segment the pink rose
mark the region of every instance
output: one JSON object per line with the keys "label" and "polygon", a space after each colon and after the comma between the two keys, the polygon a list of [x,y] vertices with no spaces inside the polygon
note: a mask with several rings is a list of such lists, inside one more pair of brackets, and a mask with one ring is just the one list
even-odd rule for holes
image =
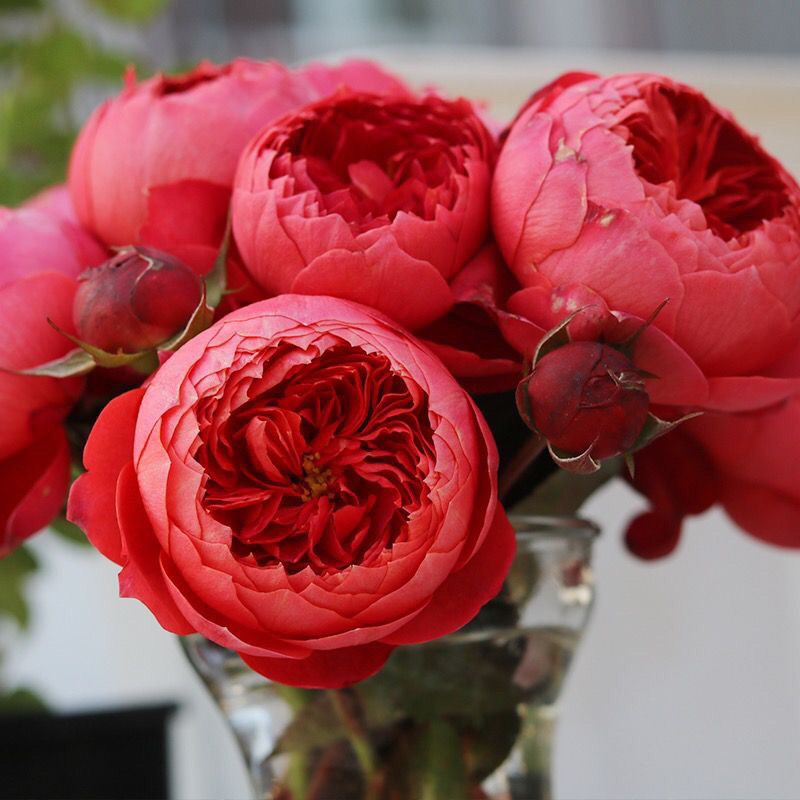
{"label": "pink rose", "polygon": [[74,346],[47,324],[48,317],[65,330],[72,331],[72,304],[76,286],[75,278],[84,267],[101,262],[105,257],[104,251],[88,234],[69,222],[35,209],[0,209],[0,250],[3,254],[0,272],[0,313],[3,323],[0,339],[0,492],[0,557],[10,551],[14,546],[46,525],[61,509],[69,478],[69,449],[61,423],[80,392],[83,382],[79,379],[62,380],[18,375],[11,371],[22,370],[61,357]]}
{"label": "pink rose", "polygon": [[650,558],[666,554],[677,545],[683,517],[703,511],[718,501],[739,527],[759,539],[783,547],[800,548],[800,461],[797,456],[800,445],[800,396],[796,396],[767,409],[743,414],[707,414],[684,423],[679,429],[641,451],[636,457],[636,476],[632,484],[650,500],[651,509],[631,522],[626,539],[629,547],[637,555]]}
{"label": "pink rose", "polygon": [[318,62],[310,62],[297,70],[298,75],[310,84],[317,97],[321,98],[332,94],[341,89],[348,88],[355,91],[389,95],[410,96],[410,91],[406,84],[396,76],[388,72],[375,62],[363,59],[350,59],[339,65],[330,65]]}
{"label": "pink rose", "polygon": [[202,273],[210,269],[223,236],[231,187],[238,159],[247,141],[263,127],[285,113],[320,97],[328,71],[331,85],[346,80],[369,89],[381,83],[402,85],[370,62],[348,62],[338,67],[306,68],[307,74],[292,71],[276,63],[238,59],[222,67],[204,61],[185,75],[158,75],[139,84],[130,76],[123,93],[99,106],[80,133],[70,163],[69,185],[81,222],[109,245],[147,244],[171,253]]}
{"label": "pink rose", "polygon": [[800,338],[800,189],[790,175],[726,112],[714,106],[699,91],[658,75],[632,74],[601,78],[570,74],[535,95],[511,127],[499,158],[493,184],[493,229],[502,252],[525,289],[509,300],[509,308],[544,327],[587,303],[587,298],[601,310],[645,320],[667,299],[652,325],[662,336],[654,351],[643,337],[635,362],[660,378],[647,386],[669,398],[653,400],[714,410],[743,411],[769,406],[800,389],[798,372],[787,374],[782,364]]}
{"label": "pink rose", "polygon": [[118,397],[103,410],[85,449],[86,473],[75,483],[68,512],[104,554],[122,566],[120,593],[142,600],[166,629],[182,634],[196,631],[235,651],[255,670],[282,683],[311,687],[342,687],[378,670],[394,646],[432,639],[461,627],[499,590],[513,554],[513,533],[496,496],[497,453],[490,433],[474,404],[437,359],[400,328],[368,308],[333,298],[284,295],[237,310],[185,344],[157,371],[148,386]]}
{"label": "pink rose", "polygon": [[330,295],[356,300],[384,312],[411,329],[421,328],[446,313],[454,301],[448,284],[484,243],[488,222],[488,190],[495,146],[492,138],[467,100],[448,101],[434,96],[417,99],[343,91],[283,118],[256,137],[244,152],[237,172],[232,208],[235,239],[250,275],[268,293],[293,292]]}
{"label": "pink rose", "polygon": [[26,201],[23,207],[37,210],[72,223],[76,226],[80,224],[77,217],[67,184],[59,184],[44,189]]}

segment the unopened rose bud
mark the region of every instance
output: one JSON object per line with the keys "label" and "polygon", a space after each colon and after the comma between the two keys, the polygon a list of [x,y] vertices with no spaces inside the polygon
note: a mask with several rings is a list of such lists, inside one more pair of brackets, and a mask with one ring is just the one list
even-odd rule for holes
{"label": "unopened rose bud", "polygon": [[520,384],[517,395],[518,408],[525,422],[544,437],[551,446],[568,454],[577,455],[590,451],[593,459],[599,460],[627,452],[635,443],[647,420],[649,399],[640,374],[629,359],[620,351],[599,342],[580,341],[570,343],[551,351],[537,362],[531,375]]}
{"label": "unopened rose bud", "polygon": [[74,322],[80,339],[110,352],[135,352],[151,348],[165,341],[183,328],[200,302],[202,291],[201,280],[189,267],[168,254],[147,247],[137,247],[124,250],[100,266],[81,273],[73,307]]}

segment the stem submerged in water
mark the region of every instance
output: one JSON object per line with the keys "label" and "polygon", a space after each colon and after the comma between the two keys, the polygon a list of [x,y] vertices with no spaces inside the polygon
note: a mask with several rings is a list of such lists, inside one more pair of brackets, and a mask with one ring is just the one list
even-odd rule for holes
{"label": "stem submerged in water", "polygon": [[354,707],[355,695],[347,690],[327,690],[327,694],[335,710],[343,725],[344,730],[363,774],[365,787],[365,800],[378,800],[383,784],[383,775],[379,770],[374,752],[368,736],[364,729],[358,714]]}

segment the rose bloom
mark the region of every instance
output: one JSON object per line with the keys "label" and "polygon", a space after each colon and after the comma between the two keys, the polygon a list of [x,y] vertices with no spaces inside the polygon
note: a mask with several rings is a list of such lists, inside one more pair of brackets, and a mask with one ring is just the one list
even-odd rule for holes
{"label": "rose bloom", "polygon": [[725,111],[716,107],[697,90],[658,75],[634,74],[604,77],[568,74],[536,94],[512,124],[498,161],[492,195],[493,229],[507,263],[526,288],[508,301],[511,310],[544,326],[591,301],[602,310],[646,320],[667,299],[651,325],[662,333],[661,354],[641,352],[636,364],[660,377],[660,387],[675,403],[725,411],[745,411],[767,406],[798,391],[798,373],[786,374],[783,366],[800,333],[800,189],[792,177]]}
{"label": "rose bloom", "polygon": [[109,245],[149,244],[167,251],[204,273],[213,263],[225,230],[230,192],[238,158],[247,141],[265,125],[290,110],[319,98],[330,87],[344,82],[367,91],[402,90],[402,84],[369,61],[346,62],[338,67],[310,66],[304,71],[291,71],[277,63],[238,59],[221,67],[205,61],[184,75],[157,75],[138,84],[130,74],[123,92],[99,106],[85,125],[75,145],[70,163],[69,186],[81,223]]}
{"label": "rose bloom", "polygon": [[718,501],[737,525],[756,538],[777,546],[800,548],[800,461],[797,456],[800,446],[800,396],[795,396],[767,409],[743,414],[707,414],[690,421],[637,454],[634,486],[649,499],[652,508],[632,521],[625,540],[632,551],[645,558],[653,558],[669,552],[678,544],[683,517],[700,513]]}
{"label": "rose bloom", "polygon": [[0,208],[0,249],[3,253],[0,270],[0,316],[4,322],[0,331],[0,420],[0,556],[5,555],[19,542],[41,529],[57,514],[63,503],[69,479],[69,450],[62,422],[80,392],[84,381],[78,378],[63,380],[19,375],[13,373],[60,357],[75,346],[46,323],[49,318],[66,331],[72,332],[72,304],[77,285],[75,279],[83,268],[103,261],[105,252],[89,235],[63,218],[33,208],[13,209]]}
{"label": "rose bloom", "polygon": [[485,241],[488,223],[488,189],[495,148],[493,139],[467,100],[448,101],[432,95],[419,99],[343,91],[281,119],[256,137],[244,152],[236,176],[232,210],[234,237],[250,275],[267,293],[294,292],[331,295],[355,300],[383,311],[410,329],[420,328],[446,313],[454,302],[449,283]]}
{"label": "rose bloom", "polygon": [[340,687],[376,672],[396,645],[425,641],[461,628],[499,590],[513,554],[513,533],[496,496],[497,455],[490,432],[473,403],[438,360],[401,329],[368,308],[333,298],[283,295],[231,313],[183,346],[157,371],[149,385],[116,398],[101,413],[85,449],[86,472],[71,491],[69,513],[104,554],[122,566],[120,591],[145,603],[166,629],[183,635],[194,631],[238,652],[252,669],[283,683],[309,687]]}

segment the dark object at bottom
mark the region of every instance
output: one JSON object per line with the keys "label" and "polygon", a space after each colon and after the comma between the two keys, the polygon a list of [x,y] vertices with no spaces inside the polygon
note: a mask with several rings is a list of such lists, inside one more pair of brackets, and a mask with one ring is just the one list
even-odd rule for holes
{"label": "dark object at bottom", "polygon": [[167,722],[175,707],[164,705],[105,712],[63,715],[35,714],[17,714],[0,716],[0,800],[165,800],[168,796]]}

